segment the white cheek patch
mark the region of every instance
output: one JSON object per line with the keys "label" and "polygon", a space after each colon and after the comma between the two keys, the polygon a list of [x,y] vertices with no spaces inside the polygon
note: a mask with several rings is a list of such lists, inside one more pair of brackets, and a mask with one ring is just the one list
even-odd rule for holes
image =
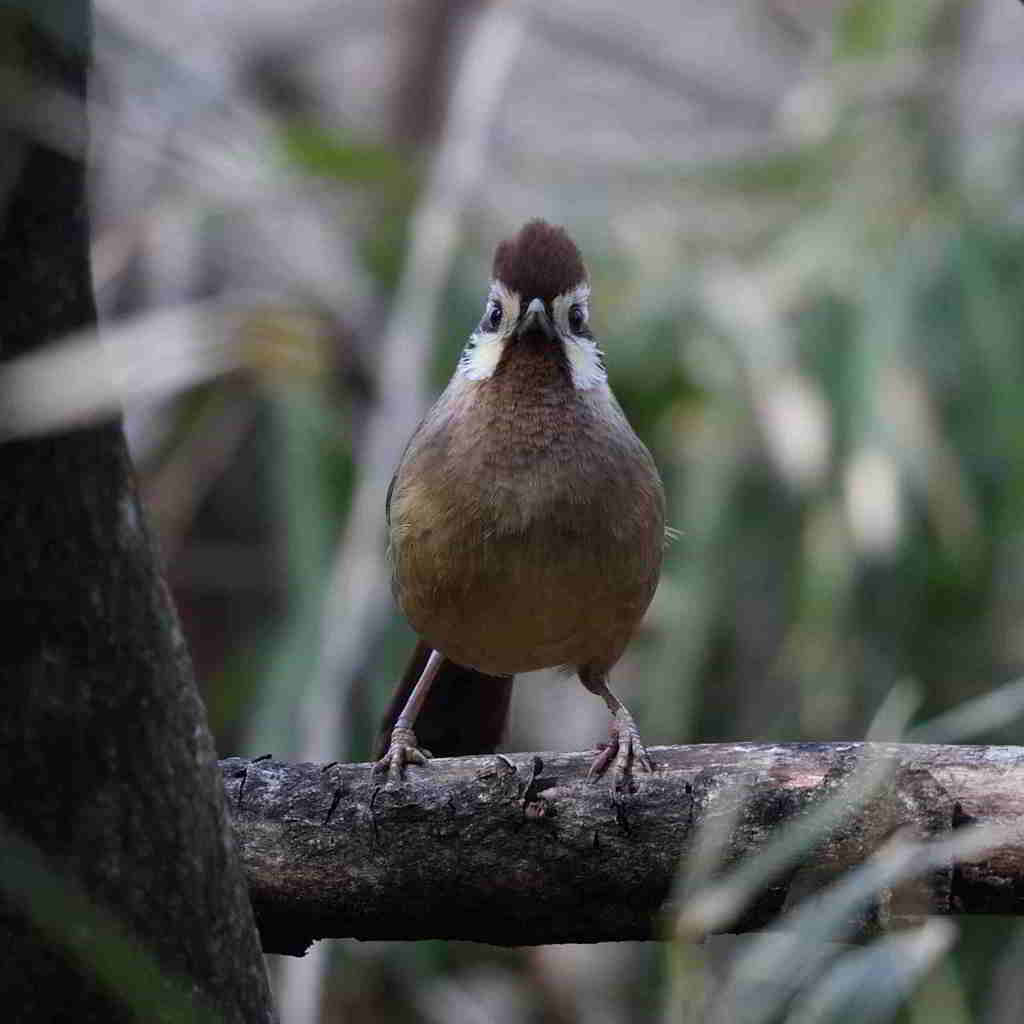
{"label": "white cheek patch", "polygon": [[459,362],[459,371],[470,380],[480,380],[488,378],[495,372],[505,346],[506,335],[475,333],[464,350]]}
{"label": "white cheek patch", "polygon": [[572,289],[556,297],[552,302],[552,312],[569,364],[574,386],[580,390],[586,390],[607,379],[600,349],[593,339],[572,333],[568,320],[569,310],[575,305],[582,306],[585,315],[589,315],[589,304],[590,288],[588,283],[583,282]]}
{"label": "white cheek patch", "polygon": [[[606,374],[600,349],[594,340],[586,336],[573,334],[568,323],[568,312],[573,305],[580,305],[587,312],[590,292],[589,285],[584,282],[556,298],[551,303],[553,319],[568,362],[574,387],[580,390],[587,390],[606,380]],[[495,280],[489,290],[488,301],[500,302],[503,310],[503,318],[498,331],[477,330],[473,333],[459,360],[458,372],[467,379],[476,381],[490,378],[496,371],[507,343],[518,322],[521,304],[521,296]]]}
{"label": "white cheek patch", "polygon": [[458,371],[469,380],[482,380],[491,377],[499,364],[506,343],[518,320],[520,307],[520,294],[507,288],[500,281],[493,281],[488,294],[488,303],[495,301],[501,304],[503,315],[499,329],[493,332],[478,330],[473,333],[459,360]]}
{"label": "white cheek patch", "polygon": [[607,377],[600,350],[593,340],[580,337],[563,338],[564,347],[569,364],[574,387],[580,390],[586,390],[606,380]]}

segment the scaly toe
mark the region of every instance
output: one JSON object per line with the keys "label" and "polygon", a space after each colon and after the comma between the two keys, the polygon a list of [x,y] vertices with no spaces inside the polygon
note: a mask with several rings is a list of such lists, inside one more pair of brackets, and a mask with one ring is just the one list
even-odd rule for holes
{"label": "scaly toe", "polygon": [[653,765],[631,716],[624,709],[613,717],[611,725],[611,742],[601,750],[595,758],[588,774],[588,781],[592,781],[601,776],[611,764],[611,779],[612,789],[617,791],[627,786],[635,769],[648,773],[653,772]]}
{"label": "scaly toe", "polygon": [[430,755],[418,747],[416,737],[412,730],[396,728],[392,733],[389,749],[382,758],[375,763],[372,769],[372,776],[387,775],[388,784],[402,782],[406,764],[426,765]]}
{"label": "scaly toe", "polygon": [[618,749],[618,744],[614,742],[600,745],[598,752],[593,760],[587,776],[587,782],[593,782],[603,774],[615,756]]}

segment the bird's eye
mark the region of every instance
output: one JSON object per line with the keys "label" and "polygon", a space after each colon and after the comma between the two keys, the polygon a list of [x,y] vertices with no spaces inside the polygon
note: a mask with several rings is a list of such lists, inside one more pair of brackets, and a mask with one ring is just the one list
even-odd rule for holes
{"label": "bird's eye", "polygon": [[492,300],[489,311],[486,317],[486,320],[492,330],[497,330],[502,320],[503,310],[501,303],[495,300]]}
{"label": "bird's eye", "polygon": [[568,321],[570,329],[574,332],[581,330],[584,325],[586,317],[582,305],[575,304],[570,307],[568,314]]}

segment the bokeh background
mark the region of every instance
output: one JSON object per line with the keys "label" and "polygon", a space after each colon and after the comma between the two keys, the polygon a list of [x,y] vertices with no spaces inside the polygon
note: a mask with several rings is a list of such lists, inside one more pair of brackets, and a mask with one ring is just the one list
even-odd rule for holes
{"label": "bokeh background", "polygon": [[[679,539],[671,548],[655,604],[614,678],[649,742],[858,739],[895,685],[918,700],[917,722],[994,691],[997,698],[932,730],[937,739],[1021,742],[1019,675],[1024,661],[1024,192],[1024,7],[1010,0],[687,0],[680,2],[417,0],[97,0],[97,60],[92,86],[96,287],[121,387],[112,395],[74,356],[38,415],[41,424],[93,416],[118,397],[221,753],[321,760],[366,759],[379,715],[414,640],[390,601],[382,531],[384,490],[407,434],[449,375],[483,302],[494,244],[534,215],[567,225],[584,252],[594,285],[594,320],[616,393],[661,466]],[[686,985],[671,984],[677,948],[656,943],[504,950],[467,944],[332,942],[271,965],[284,1022],[589,1022],[686,1019]],[[955,947],[927,961],[899,1019],[946,1024],[1019,1021],[1022,944],[1012,921],[961,921]],[[517,684],[508,749],[583,749],[604,736],[604,707],[576,683],[539,672]]]}

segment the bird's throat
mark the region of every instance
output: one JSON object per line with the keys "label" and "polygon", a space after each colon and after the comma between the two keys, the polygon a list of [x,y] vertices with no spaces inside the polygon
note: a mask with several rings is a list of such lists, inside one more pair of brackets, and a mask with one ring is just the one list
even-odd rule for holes
{"label": "bird's throat", "polygon": [[551,340],[539,334],[529,334],[524,336],[510,339],[505,345],[490,382],[496,396],[504,394],[519,396],[528,391],[572,390],[573,384],[570,365],[563,346],[558,340]]}

